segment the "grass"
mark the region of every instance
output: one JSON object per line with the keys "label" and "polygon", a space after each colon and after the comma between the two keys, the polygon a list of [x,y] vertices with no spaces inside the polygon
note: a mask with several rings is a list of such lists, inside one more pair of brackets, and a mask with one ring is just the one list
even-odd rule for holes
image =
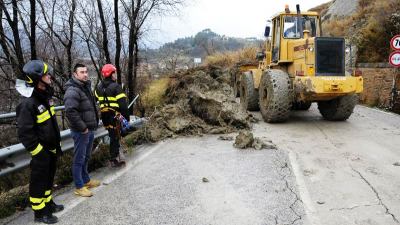
{"label": "grass", "polygon": [[206,57],[204,64],[208,66],[212,65],[214,66],[225,67],[231,67],[235,65],[237,63],[243,61],[254,61],[256,56],[257,51],[258,53],[258,48],[254,47],[248,47],[250,48],[245,48],[238,51],[234,51],[219,53]]}
{"label": "grass", "polygon": [[154,108],[163,104],[165,95],[167,90],[170,83],[170,78],[162,78],[157,80],[153,80],[145,89],[142,95],[142,104],[146,112],[150,112],[154,110]]}

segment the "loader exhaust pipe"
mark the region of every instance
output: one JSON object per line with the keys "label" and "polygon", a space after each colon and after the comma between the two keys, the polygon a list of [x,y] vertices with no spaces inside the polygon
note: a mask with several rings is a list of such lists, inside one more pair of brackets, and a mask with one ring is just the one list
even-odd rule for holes
{"label": "loader exhaust pipe", "polygon": [[302,20],[301,16],[300,5],[298,4],[296,4],[297,18],[297,26],[299,30],[300,36],[302,39],[303,37],[303,30],[302,23],[301,19]]}

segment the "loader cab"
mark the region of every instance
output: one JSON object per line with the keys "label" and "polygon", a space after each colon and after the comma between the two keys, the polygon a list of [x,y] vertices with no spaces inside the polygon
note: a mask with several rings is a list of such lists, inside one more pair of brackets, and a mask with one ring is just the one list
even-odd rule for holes
{"label": "loader cab", "polygon": [[287,50],[288,42],[303,38],[303,31],[306,30],[310,31],[310,37],[318,37],[321,33],[319,15],[315,12],[304,12],[298,15],[296,12],[292,12],[283,12],[275,16],[272,20],[272,32],[271,61],[272,64],[276,64],[282,62],[287,64]]}

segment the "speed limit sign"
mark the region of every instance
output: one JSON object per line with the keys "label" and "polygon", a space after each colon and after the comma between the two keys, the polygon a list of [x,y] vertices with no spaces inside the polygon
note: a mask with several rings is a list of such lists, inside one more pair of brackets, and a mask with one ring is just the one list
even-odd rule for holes
{"label": "speed limit sign", "polygon": [[394,50],[400,50],[400,35],[397,35],[392,38],[390,44],[391,42],[391,48]]}
{"label": "speed limit sign", "polygon": [[396,51],[392,53],[391,53],[389,57],[389,60],[390,64],[396,67],[400,67],[400,51]]}

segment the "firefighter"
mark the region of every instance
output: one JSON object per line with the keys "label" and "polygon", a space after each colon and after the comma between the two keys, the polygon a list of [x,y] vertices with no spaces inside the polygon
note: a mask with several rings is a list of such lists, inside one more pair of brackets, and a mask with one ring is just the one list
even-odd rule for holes
{"label": "firefighter", "polygon": [[30,164],[31,174],[30,172],[29,195],[29,199],[34,215],[35,222],[42,222],[46,224],[58,223],[58,218],[52,214],[63,210],[65,206],[55,204],[52,197],[52,189],[56,168],[57,156],[61,154],[60,139],[60,133],[55,114],[54,103],[52,99],[54,90],[51,86],[52,67],[40,60],[32,60],[25,64],[23,68],[23,80],[17,80],[16,87],[17,91],[26,98],[22,99],[16,109],[18,132],[18,137],[24,146],[30,153],[32,157]]}
{"label": "firefighter", "polygon": [[101,114],[101,118],[104,126],[108,131],[110,139],[110,165],[113,167],[119,167],[125,164],[124,160],[120,156],[120,131],[120,123],[118,119],[116,119],[117,115],[120,114],[129,121],[129,115],[127,103],[127,98],[120,85],[116,81],[116,69],[114,65],[110,64],[105,64],[102,68],[101,72],[104,79],[98,86],[95,91],[96,97],[100,105]]}

